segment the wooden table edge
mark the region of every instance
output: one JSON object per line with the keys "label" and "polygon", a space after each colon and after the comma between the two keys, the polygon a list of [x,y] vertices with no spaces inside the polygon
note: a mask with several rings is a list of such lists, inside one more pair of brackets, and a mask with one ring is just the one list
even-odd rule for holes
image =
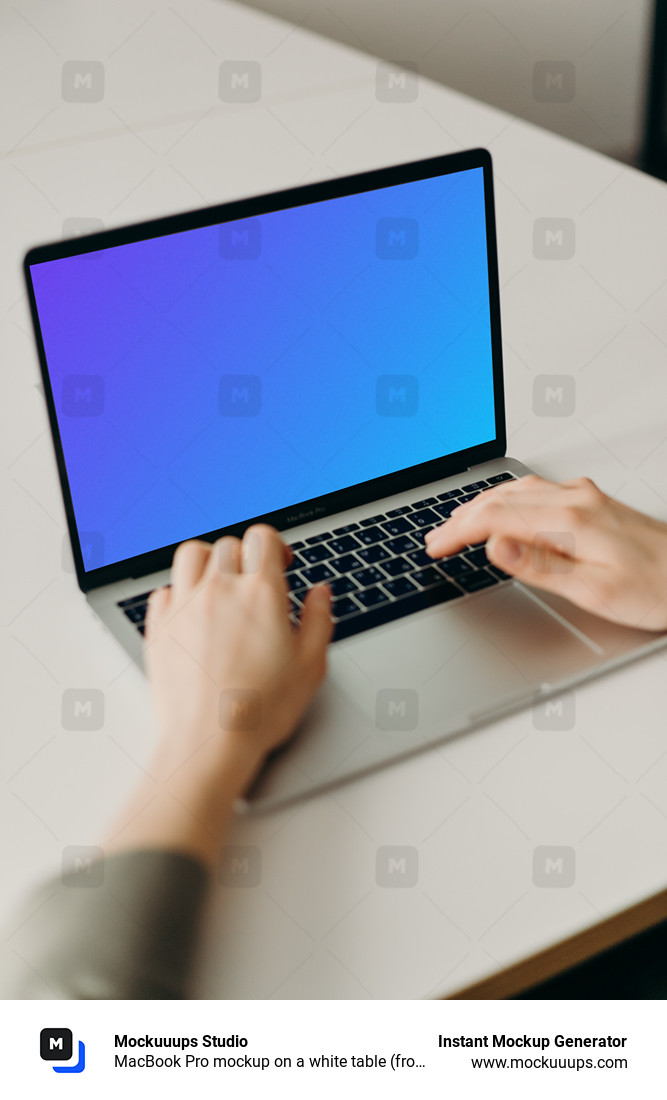
{"label": "wooden table edge", "polygon": [[450,995],[444,999],[503,999],[513,996],[549,979],[654,926],[667,919],[667,888],[659,893],[577,934],[527,958],[490,977]]}

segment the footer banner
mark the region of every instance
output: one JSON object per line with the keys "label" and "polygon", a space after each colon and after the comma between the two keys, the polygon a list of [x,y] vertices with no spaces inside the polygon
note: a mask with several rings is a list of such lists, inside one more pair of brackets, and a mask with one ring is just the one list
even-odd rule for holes
{"label": "footer banner", "polygon": [[387,1097],[403,1097],[411,1091],[421,1098],[442,1098],[455,1089],[467,1097],[505,1096],[583,1096],[627,1097],[630,1090],[644,1089],[652,1097],[663,1079],[661,1009],[659,1002],[410,1002],[314,1001],[80,1002],[3,1002],[4,1082],[18,1095],[48,1097],[61,1094],[130,1100],[152,1094],[164,1098],[233,1096],[239,1098],[290,1093],[290,1097],[365,1097],[371,1089]]}

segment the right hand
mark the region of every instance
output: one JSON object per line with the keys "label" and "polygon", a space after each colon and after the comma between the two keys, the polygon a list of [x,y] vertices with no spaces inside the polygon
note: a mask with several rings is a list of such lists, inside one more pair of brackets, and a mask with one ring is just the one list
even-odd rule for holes
{"label": "right hand", "polygon": [[426,536],[426,551],[436,559],[457,552],[467,545],[487,540],[486,553],[491,562],[517,579],[563,596],[585,609],[618,623],[653,631],[667,630],[667,525],[630,508],[606,495],[587,477],[556,484],[532,474],[480,493],[475,499],[457,508],[446,522]]}

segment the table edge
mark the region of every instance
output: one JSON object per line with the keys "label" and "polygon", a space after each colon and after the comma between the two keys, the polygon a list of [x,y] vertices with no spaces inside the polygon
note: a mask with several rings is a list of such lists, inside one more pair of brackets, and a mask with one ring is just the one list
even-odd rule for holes
{"label": "table edge", "polygon": [[444,999],[461,1000],[505,999],[527,990],[537,984],[550,979],[648,929],[667,919],[667,887],[660,892],[590,927],[482,980],[445,997]]}

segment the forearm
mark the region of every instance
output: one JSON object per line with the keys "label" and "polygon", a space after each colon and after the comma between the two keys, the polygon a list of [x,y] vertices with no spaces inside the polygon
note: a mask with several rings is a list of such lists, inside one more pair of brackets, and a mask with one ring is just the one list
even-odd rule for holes
{"label": "forearm", "polygon": [[91,868],[101,880],[97,886],[85,885],[76,871],[46,883],[25,903],[18,922],[29,930],[23,957],[10,957],[3,976],[3,994],[10,998],[113,999],[170,999],[188,996],[195,951],[210,881],[236,798],[243,792],[258,764],[242,745],[226,745],[223,752],[202,746],[185,760],[172,754],[169,740],[163,740],[145,779],[134,793],[104,843],[101,868]]}
{"label": "forearm", "polygon": [[110,853],[135,850],[160,849],[183,853],[197,859],[208,872],[215,866],[226,830],[234,811],[234,803],[243,793],[260,765],[257,756],[242,745],[229,744],[221,748],[207,742],[183,760],[183,754],[173,755],[168,743],[162,743],[145,779],[134,793],[110,832],[104,849]]}
{"label": "forearm", "polygon": [[11,942],[3,967],[2,995],[14,999],[179,999],[188,996],[209,877],[202,864],[190,856],[154,849],[105,855],[99,874],[102,880],[98,885],[84,885],[75,871],[46,883],[24,903],[17,924],[21,928],[20,953]]}

